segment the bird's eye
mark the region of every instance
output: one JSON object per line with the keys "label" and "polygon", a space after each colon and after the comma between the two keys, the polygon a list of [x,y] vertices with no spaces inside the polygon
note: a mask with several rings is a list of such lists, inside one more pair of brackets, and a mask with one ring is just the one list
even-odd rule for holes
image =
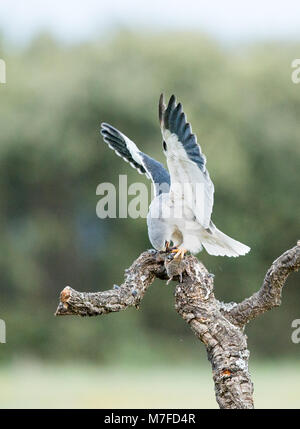
{"label": "bird's eye", "polygon": [[167,150],[167,146],[165,141],[163,141],[163,148],[166,152]]}

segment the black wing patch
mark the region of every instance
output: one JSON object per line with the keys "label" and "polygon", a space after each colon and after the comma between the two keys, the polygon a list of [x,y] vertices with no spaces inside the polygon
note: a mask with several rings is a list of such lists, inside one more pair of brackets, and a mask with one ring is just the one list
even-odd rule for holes
{"label": "black wing patch", "polygon": [[105,141],[109,146],[112,149],[127,162],[129,162],[132,166],[138,170],[140,174],[146,174],[146,171],[142,164],[137,163],[133,158],[128,148],[125,140],[122,135],[117,129],[110,125],[106,123],[101,123],[101,133]]}
{"label": "black wing patch", "polygon": [[201,151],[200,147],[197,142],[196,136],[192,133],[192,129],[190,124],[187,121],[186,115],[183,111],[181,103],[176,104],[176,99],[174,95],[171,96],[167,108],[164,104],[163,95],[161,95],[159,103],[159,117],[161,125],[164,129],[168,130],[172,133],[176,134],[178,138],[186,152],[189,159],[197,164],[204,173],[206,170],[205,166],[206,162],[206,159],[204,155]]}
{"label": "black wing patch", "polygon": [[160,162],[157,161],[145,154],[141,153],[143,159],[143,163],[146,169],[151,177],[155,187],[156,195],[160,195],[162,193],[168,193],[170,188],[170,177],[169,173]]}

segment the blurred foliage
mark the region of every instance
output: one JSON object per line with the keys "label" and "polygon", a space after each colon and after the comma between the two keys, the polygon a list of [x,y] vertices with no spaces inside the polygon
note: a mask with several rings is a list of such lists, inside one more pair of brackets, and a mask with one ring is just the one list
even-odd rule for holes
{"label": "blurred foliage", "polygon": [[[0,360],[17,359],[33,356],[42,359],[89,359],[104,363],[118,361],[148,364],[155,362],[188,362],[206,358],[202,348],[188,328],[174,311],[173,285],[157,281],[147,294],[138,312],[134,309],[101,318],[80,319],[53,317],[60,291],[66,284],[83,291],[105,290],[122,281],[124,271],[143,250],[150,247],[145,219],[98,219],[95,210],[97,202],[96,187],[100,182],[111,182],[118,186],[118,174],[128,174],[128,184],[141,180],[150,187],[150,183],[108,149],[99,134],[100,122],[105,121],[114,125],[135,141],[142,150],[164,162],[157,113],[158,96],[163,90],[167,96],[174,92],[182,103],[208,161],[208,168],[216,188],[213,220],[222,231],[252,247],[250,255],[236,259],[209,256],[203,252],[199,257],[215,276],[216,295],[225,301],[240,300],[258,289],[271,262],[299,239],[300,87],[291,82],[291,60],[299,56],[299,45],[278,42],[227,48],[200,34],[178,33],[136,34],[124,31],[104,39],[67,47],[45,33],[33,40],[27,48],[12,49],[1,42],[7,66],[7,85],[0,85],[0,139],[1,199],[0,282],[1,286],[0,317],[7,323],[7,344],[0,347]],[[298,356],[300,347],[291,342],[291,320],[300,317],[299,275],[292,275],[285,290],[282,306],[258,319],[248,327],[250,350],[254,356]]]}

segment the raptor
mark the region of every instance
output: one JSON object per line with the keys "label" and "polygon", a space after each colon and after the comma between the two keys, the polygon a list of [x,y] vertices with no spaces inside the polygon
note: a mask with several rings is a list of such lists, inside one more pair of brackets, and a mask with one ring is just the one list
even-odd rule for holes
{"label": "raptor", "polygon": [[150,205],[147,217],[148,234],[151,244],[158,250],[170,249],[175,253],[175,257],[183,258],[186,251],[196,254],[204,248],[210,255],[236,257],[248,253],[250,248],[220,231],[211,220],[214,198],[214,186],[206,167],[206,160],[183,110],[181,103],[177,103],[175,96],[171,96],[167,107],[162,93],[159,102],[159,117],[163,142],[163,151],[166,157],[168,170],[160,163],[139,150],[135,143],[114,127],[106,123],[101,123],[101,133],[106,143],[120,156],[140,172],[152,180],[156,194]]}

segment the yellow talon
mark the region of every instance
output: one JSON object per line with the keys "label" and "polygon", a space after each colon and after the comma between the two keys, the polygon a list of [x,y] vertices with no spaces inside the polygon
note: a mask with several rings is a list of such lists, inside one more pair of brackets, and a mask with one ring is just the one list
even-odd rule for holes
{"label": "yellow talon", "polygon": [[174,259],[180,257],[181,261],[184,257],[187,250],[183,248],[174,248],[176,249],[172,249],[172,253],[176,253],[176,256],[175,254]]}

